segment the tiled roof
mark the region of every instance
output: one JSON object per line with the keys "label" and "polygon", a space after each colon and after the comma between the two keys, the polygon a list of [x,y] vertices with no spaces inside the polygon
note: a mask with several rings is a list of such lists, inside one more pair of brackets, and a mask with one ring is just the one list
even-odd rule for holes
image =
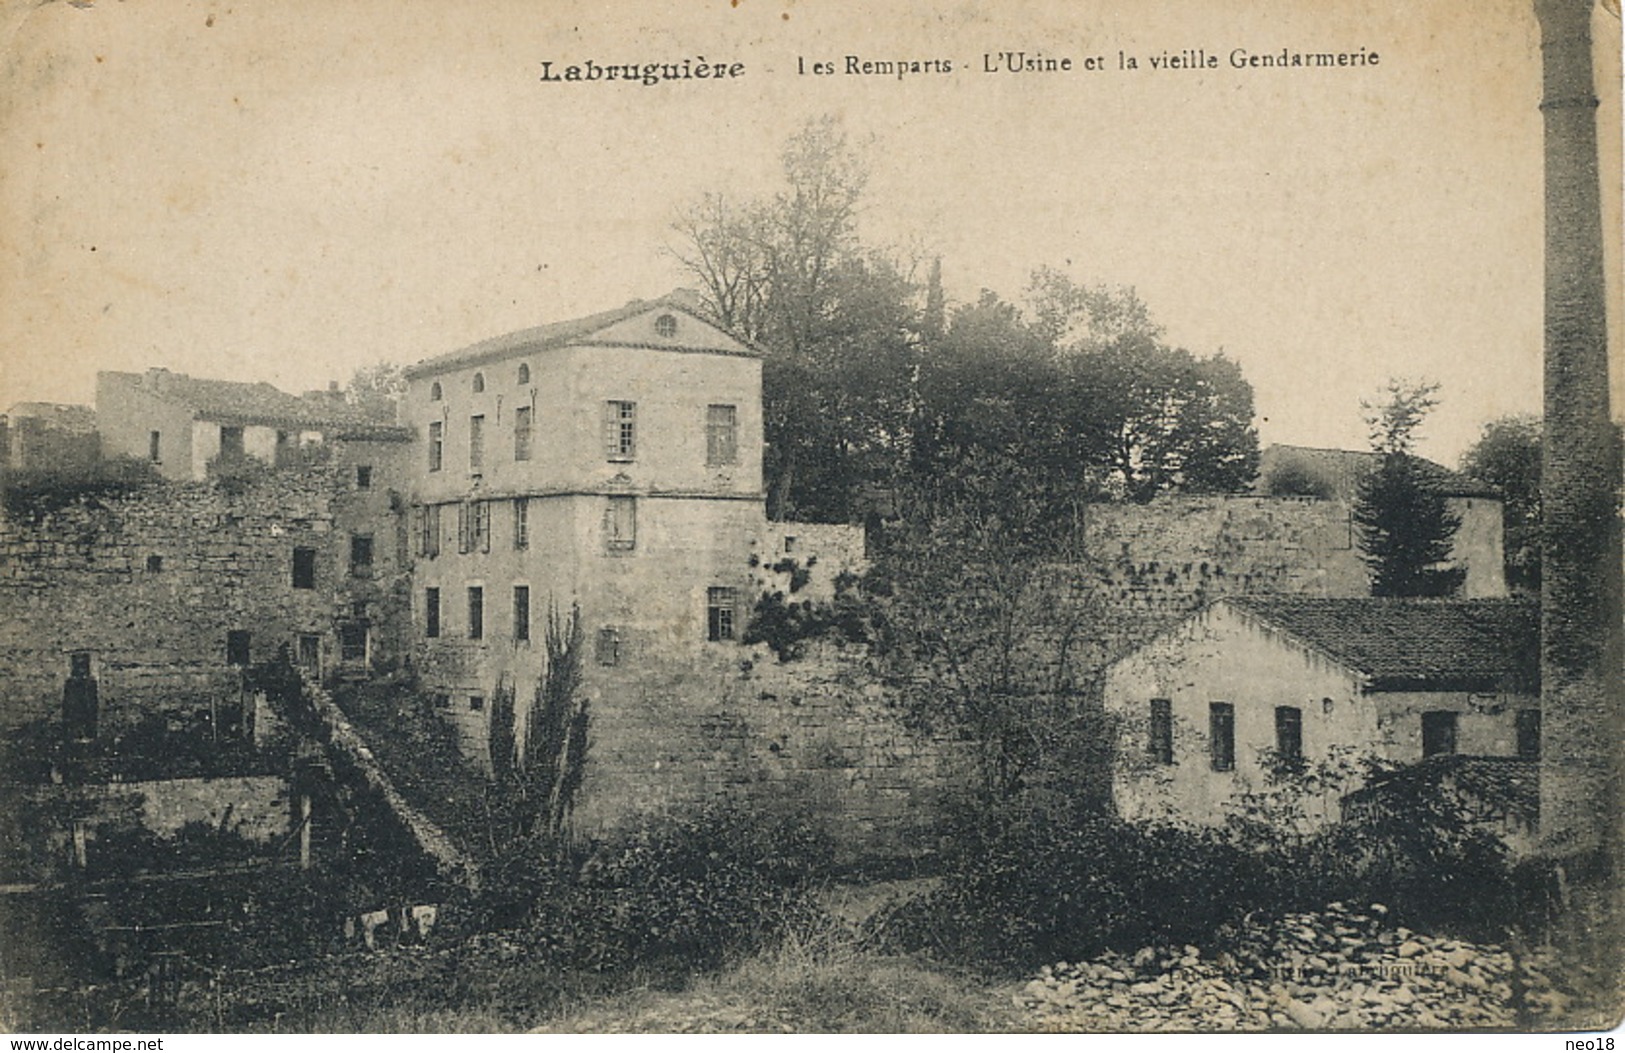
{"label": "tiled roof", "polygon": [[[685,313],[704,323],[725,330],[721,322],[700,307],[696,296],[681,290],[655,300],[634,300],[622,307],[575,319],[550,323],[487,339],[459,350],[429,358],[408,367],[405,372],[410,378],[504,358],[519,351],[527,353],[565,346],[624,320],[658,307],[664,307]],[[743,345],[750,346],[743,338],[735,337]]]}
{"label": "tiled roof", "polygon": [[[1346,500],[1353,500],[1360,479],[1380,465],[1380,454],[1368,451],[1316,448],[1283,444],[1273,444],[1260,453],[1260,469],[1254,489],[1267,490],[1274,472],[1287,468],[1296,469],[1324,483],[1333,496]],[[1416,459],[1421,476],[1443,495],[1454,497],[1500,497],[1499,492],[1491,485],[1423,458]]]}
{"label": "tiled roof", "polygon": [[365,438],[390,438],[410,434],[391,420],[375,415],[325,392],[299,398],[263,382],[252,383],[199,378],[155,368],[144,374],[116,374],[134,382],[148,394],[189,408],[197,419],[229,423],[317,429],[333,432],[336,437]]}
{"label": "tiled roof", "polygon": [[1452,600],[1424,599],[1259,597],[1225,601],[1363,676],[1372,690],[1536,691],[1539,683],[1539,613],[1536,603],[1503,599]]}

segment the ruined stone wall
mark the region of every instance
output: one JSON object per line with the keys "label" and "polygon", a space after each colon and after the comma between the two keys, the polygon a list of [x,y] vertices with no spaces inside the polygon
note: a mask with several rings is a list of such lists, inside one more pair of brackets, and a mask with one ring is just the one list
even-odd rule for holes
{"label": "ruined stone wall", "polygon": [[[335,669],[340,661],[340,626],[391,606],[399,573],[397,517],[368,511],[364,527],[375,536],[372,566],[364,579],[351,574],[351,526],[362,509],[348,509],[351,468],[337,464],[266,473],[264,480],[242,487],[163,482],[122,497],[80,498],[58,509],[0,518],[0,726],[14,726],[59,710],[73,654],[87,654],[98,686],[102,728],[128,724],[146,712],[206,709],[209,701],[238,691],[238,670],[227,658],[227,633],[246,632],[251,664],[271,659],[284,644],[298,659],[302,636],[321,670]],[[296,587],[293,573],[296,548],[314,551],[312,588]]]}
{"label": "ruined stone wall", "polygon": [[865,533],[862,527],[843,524],[806,523],[789,521],[766,521],[752,551],[755,585],[762,593],[781,592],[791,601],[829,602],[834,596],[837,583],[843,574],[861,574],[867,567]]}
{"label": "ruined stone wall", "polygon": [[0,467],[16,469],[86,468],[98,460],[100,453],[100,437],[96,431],[80,431],[65,427],[48,418],[18,415],[8,419],[0,418]]}
{"label": "ruined stone wall", "polygon": [[841,862],[906,858],[932,850],[939,799],[959,761],[953,745],[914,733],[897,720],[866,648],[820,644],[796,661],[780,664],[766,647],[730,648],[682,668],[627,670],[614,687],[605,687],[593,707],[588,772],[577,820],[587,829],[602,829],[640,815],[681,814],[703,804],[725,802],[809,815],[827,822]]}
{"label": "ruined stone wall", "polygon": [[141,827],[163,838],[174,838],[187,824],[200,824],[256,842],[269,843],[287,835],[293,825],[293,804],[287,781],[278,775],[175,779],[83,788],[111,809],[121,802],[138,798]]}
{"label": "ruined stone wall", "polygon": [[1093,662],[1119,656],[1218,598],[1263,594],[1333,597],[1370,595],[1346,502],[1309,498],[1216,495],[1175,497],[1144,504],[1103,504],[1086,506],[1085,517],[1086,548],[1092,564],[1076,572],[1090,585],[1086,592]]}

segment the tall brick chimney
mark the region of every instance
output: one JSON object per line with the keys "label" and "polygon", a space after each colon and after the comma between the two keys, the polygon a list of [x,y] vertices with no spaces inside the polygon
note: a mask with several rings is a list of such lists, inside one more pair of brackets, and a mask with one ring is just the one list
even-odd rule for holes
{"label": "tall brick chimney", "polygon": [[1602,230],[1591,31],[1592,0],[1534,0],[1542,32],[1545,148],[1544,454],[1542,488],[1544,526],[1542,568],[1542,744],[1541,819],[1544,850],[1555,859],[1620,864],[1621,780],[1625,765],[1620,682],[1625,671],[1622,635],[1619,494],[1621,475],[1618,448],[1610,415]]}

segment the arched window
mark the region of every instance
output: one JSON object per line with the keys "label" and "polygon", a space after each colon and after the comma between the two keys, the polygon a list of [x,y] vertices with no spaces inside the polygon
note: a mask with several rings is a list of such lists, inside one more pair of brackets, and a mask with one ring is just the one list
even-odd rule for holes
{"label": "arched window", "polygon": [[655,328],[657,335],[667,339],[675,336],[677,329],[677,318],[672,314],[667,313],[657,317],[655,321]]}
{"label": "arched window", "polygon": [[525,363],[521,363],[518,368],[517,377],[518,384],[523,385],[529,384],[531,378],[530,367]]}
{"label": "arched window", "polygon": [[482,393],[485,389],[485,380],[482,373],[477,372],[473,377],[472,386],[473,393]]}
{"label": "arched window", "polygon": [[431,401],[438,401],[442,400],[443,394],[440,382],[437,381],[432,383],[429,393],[429,397]]}

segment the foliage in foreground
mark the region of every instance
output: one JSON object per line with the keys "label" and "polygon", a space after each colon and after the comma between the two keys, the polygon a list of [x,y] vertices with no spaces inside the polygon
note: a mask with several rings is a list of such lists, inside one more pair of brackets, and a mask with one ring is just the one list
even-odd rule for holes
{"label": "foliage in foreground", "polygon": [[563,1033],[664,1033],[698,1032],[926,1034],[1010,1031],[1017,1025],[1007,996],[977,973],[934,966],[913,957],[881,954],[868,949],[848,925],[828,918],[789,931],[779,943],[712,975],[697,978],[688,988],[677,993],[644,989],[604,998],[549,1023],[546,1030]]}
{"label": "foliage in foreground", "polygon": [[520,940],[539,958],[562,968],[610,973],[665,961],[683,971],[714,968],[774,943],[790,928],[806,924],[820,915],[812,894],[831,854],[826,836],[799,818],[760,817],[720,807],[687,816],[653,821],[626,835],[566,847],[540,838],[518,843],[487,872],[481,892],[461,907],[465,929],[516,928]]}
{"label": "foliage in foreground", "polygon": [[1319,908],[1332,901],[1383,902],[1401,924],[1480,939],[1504,937],[1509,926],[1537,922],[1548,890],[1542,874],[1510,867],[1504,851],[1489,835],[1453,821],[1430,822],[1424,812],[1414,821],[1339,825],[1308,841],[1262,840],[1254,833],[1135,824],[1104,815],[1068,817],[1011,808],[983,813],[961,833],[955,858],[937,889],[872,918],[871,931],[882,947],[923,952],[951,960],[1023,968],[1057,960],[1076,960],[1107,950],[1130,952],[1149,945],[1213,945],[1227,925],[1240,925],[1249,914]]}

